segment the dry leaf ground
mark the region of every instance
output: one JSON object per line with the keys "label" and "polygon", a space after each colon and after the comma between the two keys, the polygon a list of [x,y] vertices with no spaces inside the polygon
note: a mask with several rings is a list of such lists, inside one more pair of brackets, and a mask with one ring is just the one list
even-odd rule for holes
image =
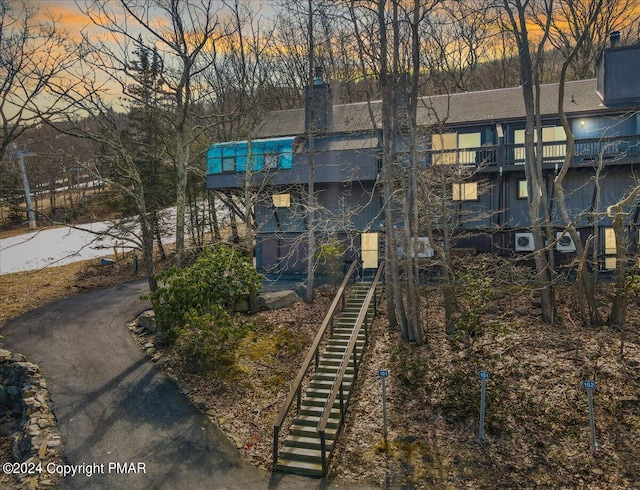
{"label": "dry leaf ground", "polygon": [[[540,322],[540,313],[529,295],[516,290],[494,297],[491,313],[483,313],[481,333],[453,340],[444,335],[442,299],[436,287],[425,292],[430,301],[425,313],[427,345],[416,347],[403,342],[397,332],[388,329],[383,310],[374,324],[372,340],[362,364],[358,386],[351,401],[343,432],[331,463],[330,478],[337,483],[373,484],[393,488],[640,488],[640,304],[633,296],[624,333],[607,327],[583,328],[576,323],[574,288],[569,284],[559,289],[560,324],[552,327]],[[238,446],[244,458],[260,466],[270,468],[273,420],[331,300],[329,294],[319,294],[313,305],[298,303],[286,309],[243,318],[255,324],[255,331],[242,345],[236,373],[222,385],[188,372],[168,347],[163,350],[166,370]],[[125,263],[110,270],[91,264],[76,264],[34,274],[0,276],[3,321],[20,312],[58,298],[133,278],[130,266]],[[598,385],[594,397],[598,446],[595,458],[591,455],[586,392],[580,386],[584,379],[594,379]],[[492,372],[487,391],[486,442],[478,443],[479,369]],[[388,445],[383,441],[379,368],[389,368],[388,397],[389,430]],[[608,285],[604,283],[600,294],[604,305],[610,300]]]}
{"label": "dry leaf ground", "polygon": [[[528,297],[517,299],[505,297],[497,301],[498,311],[484,319],[483,333],[465,343],[453,342],[445,335],[438,291],[433,291],[427,333],[429,344],[417,348],[402,342],[398,333],[379,328],[361,380],[331,472],[337,482],[347,483],[364,481],[394,488],[574,488],[613,489],[640,488],[640,324],[637,297],[631,303],[628,325],[624,333],[607,327],[583,328],[565,320],[575,315],[572,288],[568,286],[560,289],[562,325],[550,327],[541,322]],[[389,445],[384,444],[381,426],[382,415],[380,382],[376,374],[379,367],[390,367],[389,394]],[[597,448],[596,457],[591,454],[587,396],[580,383],[585,379],[596,380],[597,388],[594,394]],[[480,382],[476,373],[485,369],[492,374],[487,386],[486,438],[482,445],[478,440]],[[519,306],[530,310],[526,316],[513,311]]]}

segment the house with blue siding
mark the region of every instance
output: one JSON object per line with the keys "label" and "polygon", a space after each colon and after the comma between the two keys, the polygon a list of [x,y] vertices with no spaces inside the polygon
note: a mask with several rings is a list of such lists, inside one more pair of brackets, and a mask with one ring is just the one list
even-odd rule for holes
{"label": "house with blue siding", "polygon": [[[381,168],[380,122],[381,102],[333,104],[330,88],[319,71],[306,107],[269,113],[249,141],[215,143],[207,153],[207,187],[224,192],[237,192],[248,184],[264,196],[257,201],[254,212],[257,229],[256,263],[262,272],[303,273],[306,269],[306,188],[310,173],[309,130],[313,127],[313,170],[317,201],[315,234],[319,240],[338,239],[347,245],[347,260],[375,256],[383,227],[383,202],[378,178]],[[472,210],[477,217],[461,224],[463,230],[455,245],[476,251],[523,256],[533,249],[528,213],[524,139],[525,113],[521,87],[422,97],[416,118],[425,135],[419,162],[425,166],[443,165],[470,170],[473,177],[450,185],[450,198],[462,209]],[[619,201],[628,191],[640,184],[640,45],[605,47],[599,60],[597,79],[566,82],[564,106],[575,138],[575,154],[564,182],[568,208],[584,241],[597,230],[597,246],[602,268],[613,268],[616,245],[607,208]],[[576,246],[562,234],[562,224],[554,205],[554,180],[565,159],[566,137],[558,116],[558,83],[540,86],[543,163],[543,175],[559,240],[554,247],[560,261],[569,261]],[[627,217],[631,247],[637,250],[640,215],[639,202],[635,202]]]}

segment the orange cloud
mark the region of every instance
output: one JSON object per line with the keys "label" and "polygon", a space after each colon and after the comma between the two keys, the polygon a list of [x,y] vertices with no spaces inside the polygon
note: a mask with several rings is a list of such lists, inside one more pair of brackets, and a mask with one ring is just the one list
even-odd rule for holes
{"label": "orange cloud", "polygon": [[54,19],[57,23],[58,27],[67,32],[74,38],[79,37],[81,31],[90,24],[89,20],[78,8],[72,0],[38,0],[30,3],[38,9],[38,18],[44,20]]}

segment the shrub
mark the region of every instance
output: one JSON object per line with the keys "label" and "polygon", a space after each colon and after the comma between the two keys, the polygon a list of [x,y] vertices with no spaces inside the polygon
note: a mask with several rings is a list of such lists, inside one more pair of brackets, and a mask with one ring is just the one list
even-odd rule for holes
{"label": "shrub", "polygon": [[245,335],[248,327],[243,324],[236,324],[228,313],[221,307],[217,305],[212,305],[208,313],[200,315],[193,311],[186,314],[184,324],[175,330],[175,343],[176,349],[183,362],[190,371],[223,377],[229,373],[235,362],[236,353],[239,343]]}
{"label": "shrub", "polygon": [[191,314],[191,319],[196,315],[206,315],[212,312],[214,306],[218,306],[230,312],[237,301],[259,291],[261,287],[261,277],[247,257],[228,247],[221,245],[205,252],[190,266],[183,269],[172,268],[157,276],[158,282],[163,285],[146,297],[152,302],[156,318],[162,325],[171,330],[185,324],[187,312]]}
{"label": "shrub", "polygon": [[345,252],[345,246],[340,242],[336,240],[333,240],[320,245],[317,253],[318,257],[318,270],[319,274],[326,276],[330,283],[335,288],[340,282],[344,275],[343,264],[343,260]]}
{"label": "shrub", "polygon": [[466,265],[464,269],[456,271],[456,285],[459,309],[454,316],[453,321],[455,326],[454,339],[462,341],[483,334],[482,316],[487,306],[491,304],[495,294],[493,279],[490,273],[489,263],[478,258],[474,263]]}

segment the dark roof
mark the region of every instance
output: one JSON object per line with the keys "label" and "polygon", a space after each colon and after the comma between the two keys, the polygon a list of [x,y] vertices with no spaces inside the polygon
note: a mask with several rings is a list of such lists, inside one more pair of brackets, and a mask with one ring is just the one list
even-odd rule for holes
{"label": "dark roof", "polygon": [[[506,121],[525,117],[522,89],[518,87],[422,97],[418,111],[418,121],[420,125],[428,125],[440,123],[455,125]],[[576,115],[592,112],[607,112],[611,109],[604,106],[596,91],[596,79],[567,82],[565,88],[565,109],[568,115]],[[347,133],[372,130],[368,102],[334,105],[330,131],[334,133]],[[265,119],[257,131],[256,137],[271,137],[300,134],[304,132],[304,108],[273,112]],[[558,114],[558,97],[559,83],[541,85],[541,112],[543,116],[553,116]],[[372,101],[370,105],[378,124],[380,120],[381,101]],[[622,110],[616,107],[616,112]]]}

